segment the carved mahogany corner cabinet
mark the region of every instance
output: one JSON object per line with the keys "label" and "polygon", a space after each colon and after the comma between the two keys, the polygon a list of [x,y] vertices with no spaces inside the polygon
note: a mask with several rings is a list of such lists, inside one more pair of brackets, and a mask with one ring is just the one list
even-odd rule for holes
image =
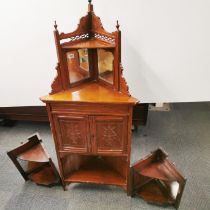
{"label": "carved mahogany corner cabinet", "polygon": [[113,185],[121,187],[130,194],[129,184],[130,168],[131,134],[133,106],[137,103],[136,99],[130,96],[126,82],[122,75],[123,70],[121,64],[121,33],[117,21],[116,31],[112,33],[105,31],[99,18],[94,14],[92,2],[89,1],[87,16],[81,18],[77,29],[71,33],[58,33],[57,26],[55,22],[55,29],[54,33],[58,59],[57,72],[57,76],[52,84],[52,92],[47,96],[41,97],[41,100],[46,103],[52,131],[54,139],[62,182],[64,186],[71,183],[89,183]]}

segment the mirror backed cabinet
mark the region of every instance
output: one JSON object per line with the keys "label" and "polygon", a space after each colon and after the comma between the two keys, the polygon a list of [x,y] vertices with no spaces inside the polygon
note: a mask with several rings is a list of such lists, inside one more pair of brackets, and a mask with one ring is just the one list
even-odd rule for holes
{"label": "mirror backed cabinet", "polygon": [[121,63],[121,32],[117,21],[116,31],[109,33],[103,27],[100,18],[95,15],[91,1],[89,1],[87,15],[81,18],[78,27],[75,31],[68,33],[60,33],[57,28],[57,24],[55,23],[54,37],[57,51],[58,63],[56,69],[58,74],[52,84],[52,89],[50,94],[40,98],[46,104],[54,140],[62,182],[65,188],[68,184],[76,182],[81,183],[89,183],[115,185],[121,187],[130,195],[130,187],[129,183],[130,169],[131,131],[133,106],[137,103],[136,99],[130,96],[127,84],[123,76],[123,69]]}

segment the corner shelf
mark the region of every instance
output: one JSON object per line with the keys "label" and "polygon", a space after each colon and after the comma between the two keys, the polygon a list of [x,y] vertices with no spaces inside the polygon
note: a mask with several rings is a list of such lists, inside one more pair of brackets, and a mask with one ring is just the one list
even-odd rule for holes
{"label": "corner shelf", "polygon": [[153,179],[152,180],[145,184],[140,188],[137,190],[137,194],[145,200],[150,202],[151,203],[163,205],[172,204],[174,203],[174,199],[167,193],[167,189],[157,180]]}
{"label": "corner shelf", "polygon": [[8,152],[7,153],[9,157],[12,161],[21,174],[25,180],[25,181],[30,180],[34,182],[39,185],[50,186],[52,186],[60,183],[61,182],[60,177],[56,169],[54,164],[45,149],[41,139],[38,133],[29,137],[27,142],[12,150]]}
{"label": "corner shelf", "polygon": [[186,180],[178,171],[175,167],[175,165],[168,160],[168,156],[163,150],[159,148],[143,159],[134,164],[131,171],[132,173],[133,181],[132,179],[133,193],[134,193],[141,197],[146,201],[150,203],[161,205],[172,205],[176,208],[178,208],[184,188]]}
{"label": "corner shelf", "polygon": [[43,148],[43,146],[40,142],[40,144],[35,145],[31,148],[17,156],[18,159],[27,161],[40,162],[47,162],[49,161],[49,157],[47,157],[47,155]]}

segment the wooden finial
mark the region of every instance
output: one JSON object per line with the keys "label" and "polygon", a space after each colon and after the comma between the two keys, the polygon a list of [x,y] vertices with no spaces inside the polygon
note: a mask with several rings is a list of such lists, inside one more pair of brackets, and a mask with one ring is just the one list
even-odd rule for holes
{"label": "wooden finial", "polygon": [[93,10],[92,0],[88,0],[89,4],[88,5],[88,12],[92,12]]}
{"label": "wooden finial", "polygon": [[54,23],[54,27],[56,31],[58,26],[55,20]]}
{"label": "wooden finial", "polygon": [[116,27],[119,32],[119,30],[120,26],[118,21],[117,19],[117,23]]}

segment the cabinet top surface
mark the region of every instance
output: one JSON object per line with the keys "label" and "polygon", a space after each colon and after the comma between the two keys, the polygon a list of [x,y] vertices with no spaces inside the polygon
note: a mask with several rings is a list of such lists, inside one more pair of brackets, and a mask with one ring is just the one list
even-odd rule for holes
{"label": "cabinet top surface", "polygon": [[138,100],[132,97],[130,97],[122,93],[120,93],[116,91],[101,85],[97,83],[93,83],[89,84],[83,85],[82,86],[74,88],[51,95],[44,96],[40,98],[43,102],[79,102],[98,103],[102,103],[129,104],[135,104],[139,101]]}

